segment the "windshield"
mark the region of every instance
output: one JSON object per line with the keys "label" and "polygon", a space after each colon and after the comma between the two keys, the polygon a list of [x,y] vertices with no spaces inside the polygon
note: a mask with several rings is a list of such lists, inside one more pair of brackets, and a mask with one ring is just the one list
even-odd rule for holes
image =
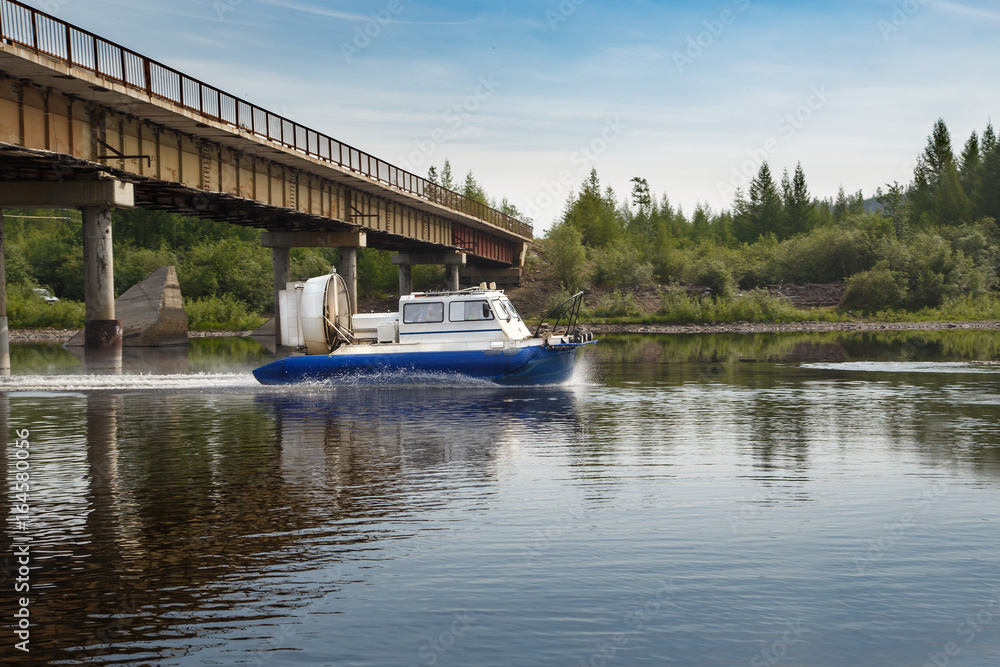
{"label": "windshield", "polygon": [[513,305],[508,299],[505,298],[500,300],[500,304],[504,307],[514,320],[519,320],[520,318]]}

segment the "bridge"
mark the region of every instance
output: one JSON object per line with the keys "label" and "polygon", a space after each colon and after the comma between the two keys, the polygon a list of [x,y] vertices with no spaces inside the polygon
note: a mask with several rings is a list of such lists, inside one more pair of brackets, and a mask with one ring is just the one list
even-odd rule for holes
{"label": "bridge", "polygon": [[[273,250],[275,291],[288,283],[290,247],[340,247],[342,271],[356,295],[356,248],[367,247],[397,251],[401,292],[409,293],[410,264],[446,264],[449,285],[457,289],[463,266],[470,282],[489,277],[517,279],[532,232],[530,225],[399,168],[336,139],[257,106],[142,55],[15,0],[0,0],[0,207],[79,208],[83,210],[87,346],[94,348],[115,344],[115,330],[110,209],[137,206],[262,228],[262,243]],[[0,323],[6,335],[6,317]]]}

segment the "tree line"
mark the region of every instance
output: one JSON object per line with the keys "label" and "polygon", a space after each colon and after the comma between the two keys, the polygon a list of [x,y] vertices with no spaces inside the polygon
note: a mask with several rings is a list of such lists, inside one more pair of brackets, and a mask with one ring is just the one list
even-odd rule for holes
{"label": "tree line", "polygon": [[945,121],[938,119],[917,162],[911,184],[888,183],[867,200],[860,191],[849,195],[841,186],[836,198],[820,199],[810,193],[802,164],[776,178],[765,160],[745,191],[737,189],[730,209],[715,212],[700,203],[689,217],[665,195],[656,196],[645,178],[633,177],[630,196],[620,200],[611,187],[602,187],[595,169],[566,202],[564,211],[544,240],[545,257],[566,289],[594,286],[622,286],[641,283],[704,285],[720,295],[782,283],[848,281],[847,306],[868,310],[938,306],[952,298],[981,296],[997,288],[1000,271],[1000,239],[995,221],[1000,219],[1000,146],[991,123],[981,134],[974,131],[956,156]]}

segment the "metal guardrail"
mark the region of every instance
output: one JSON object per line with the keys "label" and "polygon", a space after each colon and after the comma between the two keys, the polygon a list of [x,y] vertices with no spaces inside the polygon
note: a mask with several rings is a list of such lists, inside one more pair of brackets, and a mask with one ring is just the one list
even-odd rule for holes
{"label": "metal guardrail", "polygon": [[0,0],[0,36],[5,42],[17,44],[120,83],[128,87],[182,106],[207,118],[279,144],[289,149],[349,170],[386,185],[477,218],[494,226],[532,239],[532,226],[473,199],[447,189],[323,134],[256,106],[162,64],[15,0]]}

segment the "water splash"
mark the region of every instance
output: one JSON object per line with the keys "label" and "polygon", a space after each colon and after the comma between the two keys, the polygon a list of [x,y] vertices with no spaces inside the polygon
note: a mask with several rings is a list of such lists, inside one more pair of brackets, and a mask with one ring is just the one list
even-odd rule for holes
{"label": "water splash", "polygon": [[26,392],[70,392],[93,391],[148,390],[221,390],[246,388],[259,386],[251,375],[244,373],[198,373],[161,375],[155,374],[89,375],[85,374],[71,375],[18,375],[0,378],[0,391],[21,393]]}

